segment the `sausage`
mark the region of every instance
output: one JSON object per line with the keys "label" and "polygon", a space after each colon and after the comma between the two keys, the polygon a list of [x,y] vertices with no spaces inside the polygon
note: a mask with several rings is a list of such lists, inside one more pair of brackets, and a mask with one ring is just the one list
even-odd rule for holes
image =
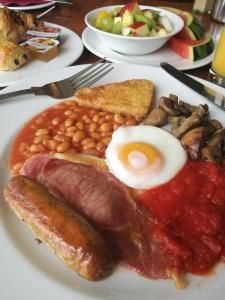
{"label": "sausage", "polygon": [[9,206],[16,214],[38,237],[41,241],[45,242],[66,265],[78,273],[82,277],[88,280],[99,280],[111,274],[112,273],[114,264],[111,253],[103,240],[97,231],[82,217],[73,211],[65,204],[56,198],[49,194],[48,190],[41,185],[24,176],[16,176],[11,179],[4,191],[5,198]]}

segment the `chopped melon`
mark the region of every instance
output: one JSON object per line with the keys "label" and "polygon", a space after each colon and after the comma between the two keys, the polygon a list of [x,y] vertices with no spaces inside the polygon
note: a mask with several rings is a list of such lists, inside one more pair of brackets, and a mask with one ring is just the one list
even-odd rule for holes
{"label": "chopped melon", "polygon": [[171,38],[168,43],[169,47],[174,51],[180,55],[185,58],[187,58],[194,62],[195,61],[202,59],[206,57],[213,52],[214,48],[214,44],[210,35],[206,33],[201,39],[194,41],[195,40],[182,39],[176,36]]}
{"label": "chopped melon", "polygon": [[169,7],[164,7],[164,9],[168,10],[176,14],[182,18],[184,22],[184,26],[182,30],[177,34],[177,36],[184,39],[197,40],[204,36],[205,32],[205,30],[201,23],[194,17],[194,15],[189,12]]}

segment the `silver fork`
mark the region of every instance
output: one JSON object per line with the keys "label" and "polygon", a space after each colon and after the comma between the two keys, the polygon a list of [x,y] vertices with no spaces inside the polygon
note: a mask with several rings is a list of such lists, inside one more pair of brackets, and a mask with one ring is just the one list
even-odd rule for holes
{"label": "silver fork", "polygon": [[74,92],[78,89],[82,87],[88,87],[92,85],[111,71],[113,68],[110,62],[106,61],[104,63],[105,57],[95,63],[90,65],[77,73],[68,78],[59,81],[46,84],[40,87],[30,87],[32,88],[1,94],[0,95],[0,103],[7,99],[13,97],[24,94],[31,93],[35,95],[47,95],[52,97],[58,99],[68,98],[74,95]]}

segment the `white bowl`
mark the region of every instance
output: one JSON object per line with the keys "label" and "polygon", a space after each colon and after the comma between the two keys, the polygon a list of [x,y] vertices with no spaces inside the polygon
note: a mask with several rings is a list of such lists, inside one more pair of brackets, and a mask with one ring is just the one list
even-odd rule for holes
{"label": "white bowl", "polygon": [[162,47],[170,38],[176,34],[183,28],[184,22],[180,17],[173,13],[157,7],[139,5],[141,9],[153,9],[159,11],[161,15],[166,15],[170,20],[173,26],[173,31],[166,36],[160,37],[135,37],[118,35],[103,31],[93,26],[93,20],[97,18],[98,12],[103,10],[112,11],[116,7],[124,5],[115,5],[113,6],[108,6],[95,9],[86,14],[85,18],[85,22],[88,27],[95,32],[101,41],[109,48],[115,51],[120,52],[125,54],[136,55],[141,55],[150,53],[155,51]]}

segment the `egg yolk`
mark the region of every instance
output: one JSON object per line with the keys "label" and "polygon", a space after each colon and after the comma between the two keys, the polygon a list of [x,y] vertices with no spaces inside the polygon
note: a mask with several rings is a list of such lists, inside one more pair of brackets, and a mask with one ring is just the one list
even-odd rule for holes
{"label": "egg yolk", "polygon": [[127,167],[131,168],[133,171],[137,172],[141,172],[151,167],[155,169],[159,169],[161,167],[162,163],[162,158],[161,154],[158,149],[157,149],[152,145],[142,142],[132,142],[124,145],[119,149],[119,153],[118,153],[120,161]]}

